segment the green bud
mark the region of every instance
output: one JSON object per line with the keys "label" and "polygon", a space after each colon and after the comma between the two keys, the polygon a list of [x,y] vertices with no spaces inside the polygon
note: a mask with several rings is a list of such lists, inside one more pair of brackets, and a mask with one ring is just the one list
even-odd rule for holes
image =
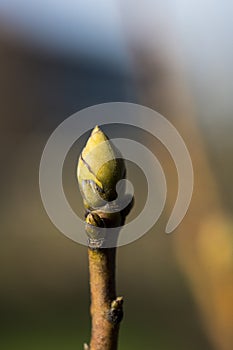
{"label": "green bud", "polygon": [[114,146],[105,134],[101,130],[97,125],[92,132],[90,137],[79,158],[77,170],[77,174],[80,190],[83,197],[84,203],[87,209],[90,209],[103,206],[106,200],[108,202],[115,200],[117,196],[116,191],[116,186],[117,182],[125,177],[126,171],[124,161],[121,157],[120,153]]}

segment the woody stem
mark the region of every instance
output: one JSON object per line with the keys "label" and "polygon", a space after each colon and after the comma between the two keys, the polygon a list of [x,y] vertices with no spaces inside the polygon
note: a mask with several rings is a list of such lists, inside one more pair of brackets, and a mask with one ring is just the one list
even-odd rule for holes
{"label": "woody stem", "polygon": [[[122,311],[114,309],[111,306],[116,298],[115,289],[115,264],[116,248],[93,249],[89,248],[88,250],[89,264],[90,280],[91,302],[92,332],[90,346],[90,350],[116,350],[118,337],[120,317],[116,317],[117,314],[121,315]],[[123,306],[119,305],[119,309]]]}

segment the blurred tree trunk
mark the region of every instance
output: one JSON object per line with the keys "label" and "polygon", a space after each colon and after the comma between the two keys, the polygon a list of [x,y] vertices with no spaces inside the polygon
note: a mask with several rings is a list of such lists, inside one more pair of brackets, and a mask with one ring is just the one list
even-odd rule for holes
{"label": "blurred tree trunk", "polygon": [[[193,197],[189,210],[181,224],[171,238],[174,242],[175,252],[181,267],[190,284],[192,292],[199,307],[206,330],[215,348],[219,350],[229,350],[233,348],[233,334],[232,330],[233,320],[233,235],[233,225],[221,204],[221,194],[217,186],[214,172],[208,161],[201,133],[195,113],[192,97],[188,90],[182,70],[182,61],[173,54],[158,57],[150,53],[137,51],[133,51],[136,76],[139,89],[139,99],[141,104],[148,106],[161,113],[173,123],[183,138],[189,150],[193,163],[195,179]],[[162,159],[162,163],[168,182],[168,213],[173,206],[177,188],[177,179],[173,165],[170,159]]]}

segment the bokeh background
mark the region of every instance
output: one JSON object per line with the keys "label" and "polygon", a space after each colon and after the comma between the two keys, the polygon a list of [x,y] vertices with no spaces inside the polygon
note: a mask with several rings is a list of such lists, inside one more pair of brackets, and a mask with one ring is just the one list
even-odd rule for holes
{"label": "bokeh background", "polygon": [[[4,350],[45,350],[82,349],[83,342],[88,342],[90,333],[87,249],[69,240],[56,229],[47,217],[40,198],[38,176],[40,158],[45,144],[52,131],[66,118],[81,109],[99,103],[117,101],[135,102],[155,109],[173,123],[184,139],[190,152],[194,166],[195,184],[192,203],[184,220],[172,235],[164,235],[164,228],[177,194],[177,174],[172,160],[162,145],[148,135],[122,127],[106,129],[111,135],[122,136],[129,132],[154,151],[165,171],[168,184],[168,196],[164,213],[156,225],[138,241],[118,249],[118,270],[117,274],[118,294],[125,297],[125,317],[121,327],[119,349],[202,350],[229,350],[233,348],[233,226],[232,220],[233,198],[232,184],[233,170],[232,156],[233,108],[232,90],[233,86],[232,3],[228,1],[206,0],[159,0],[138,2],[127,0],[74,1],[70,0],[0,0],[0,119],[1,194],[0,221],[0,348]],[[64,178],[67,194],[78,213],[82,211],[74,175],[75,152],[83,145],[88,135],[84,135],[68,158]],[[141,191],[142,175],[129,164],[129,175]],[[144,196],[139,190],[134,211],[139,209]]]}

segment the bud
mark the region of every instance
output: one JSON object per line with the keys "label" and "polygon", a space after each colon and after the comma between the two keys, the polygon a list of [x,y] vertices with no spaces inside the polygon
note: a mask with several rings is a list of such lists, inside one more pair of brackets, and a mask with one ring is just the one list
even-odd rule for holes
{"label": "bud", "polygon": [[116,187],[117,182],[125,177],[126,172],[125,165],[120,153],[108,138],[97,125],[92,132],[90,137],[80,156],[78,163],[77,174],[80,189],[86,208],[91,210],[91,209],[104,206],[108,202],[115,200],[117,196]]}

